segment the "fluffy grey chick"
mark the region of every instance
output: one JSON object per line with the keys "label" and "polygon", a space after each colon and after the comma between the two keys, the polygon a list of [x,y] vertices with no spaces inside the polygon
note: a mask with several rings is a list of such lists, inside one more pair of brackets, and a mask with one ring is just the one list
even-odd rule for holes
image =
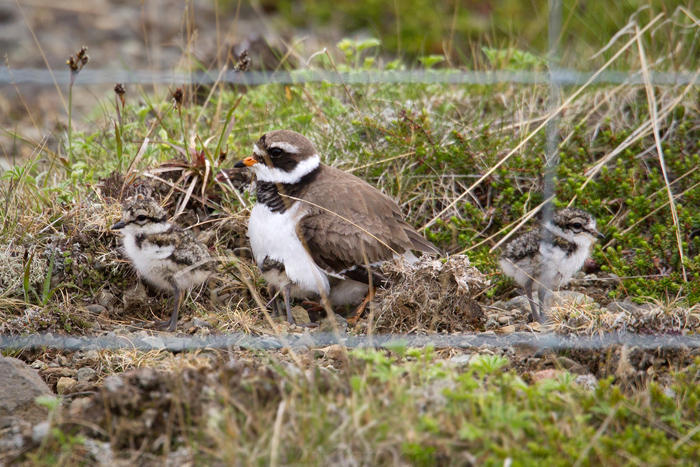
{"label": "fluffy grey chick", "polygon": [[500,261],[501,267],[505,274],[514,279],[516,283],[525,289],[534,319],[540,322],[542,317],[538,311],[538,307],[533,299],[533,290],[538,290],[539,311],[542,311],[546,290],[557,288],[569,281],[574,274],[581,269],[590,252],[592,246],[597,240],[605,236],[597,230],[595,218],[586,211],[575,208],[564,208],[554,212],[551,222],[544,224],[539,228],[516,238],[506,246]]}
{"label": "fluffy grey chick", "polygon": [[176,225],[167,222],[167,213],[154,199],[139,196],[134,199],[126,202],[123,207],[122,219],[111,227],[112,230],[122,230],[124,250],[136,269],[146,281],[160,289],[173,292],[174,298],[174,310],[169,320],[155,322],[156,328],[170,332],[176,329],[179,308],[185,291],[206,281],[213,271],[214,267],[207,248],[196,240],[192,233]]}

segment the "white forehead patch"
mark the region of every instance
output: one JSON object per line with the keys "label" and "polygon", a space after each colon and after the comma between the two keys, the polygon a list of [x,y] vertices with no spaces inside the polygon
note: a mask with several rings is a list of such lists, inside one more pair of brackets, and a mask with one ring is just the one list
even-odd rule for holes
{"label": "white forehead patch", "polygon": [[285,142],[274,142],[269,145],[271,149],[272,148],[278,148],[289,154],[298,154],[300,149],[296,146],[292,144]]}
{"label": "white forehead patch", "polygon": [[255,155],[259,156],[263,156],[264,153],[263,152],[257,145],[258,144],[254,144],[254,146],[253,151]]}

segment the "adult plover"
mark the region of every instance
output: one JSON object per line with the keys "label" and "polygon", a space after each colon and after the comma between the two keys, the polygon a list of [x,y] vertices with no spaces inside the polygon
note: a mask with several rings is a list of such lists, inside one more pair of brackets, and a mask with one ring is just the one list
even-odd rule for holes
{"label": "adult plover", "polygon": [[167,222],[167,215],[164,209],[152,199],[140,196],[126,202],[123,207],[122,219],[111,227],[112,230],[122,230],[124,250],[136,269],[146,281],[160,289],[172,291],[174,296],[174,310],[169,320],[155,323],[157,328],[171,332],[176,328],[179,308],[185,291],[206,281],[213,271],[213,265],[207,248],[196,240],[190,231],[184,230],[179,226]]}
{"label": "adult plover", "polygon": [[319,154],[307,138],[293,131],[277,130],[263,135],[254,146],[253,155],[237,163],[234,167],[250,167],[257,177],[257,202],[251,213],[248,230],[253,256],[269,285],[272,296],[282,289],[288,322],[293,323],[289,298],[328,298],[332,306],[353,304],[365,297],[350,321],[357,320],[372,296],[375,287],[386,281],[376,269],[381,262],[402,256],[411,261],[416,259],[411,250],[434,254],[438,250],[404,220],[399,206],[390,198],[357,177],[321,163]]}
{"label": "adult plover", "polygon": [[574,208],[564,208],[554,212],[551,222],[542,225],[540,229],[529,232],[515,239],[507,245],[500,261],[501,267],[505,274],[514,279],[516,283],[523,287],[529,300],[534,320],[540,321],[541,317],[532,295],[533,290],[538,290],[539,310],[543,309],[545,293],[566,283],[583,265],[590,253],[591,246],[604,235],[597,230],[596,221],[588,212]]}

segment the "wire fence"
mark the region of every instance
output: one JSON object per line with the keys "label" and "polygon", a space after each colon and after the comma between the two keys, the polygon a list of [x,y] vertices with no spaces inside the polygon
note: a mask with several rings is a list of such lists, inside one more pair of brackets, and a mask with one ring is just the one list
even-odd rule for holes
{"label": "wire fence", "polygon": [[[363,71],[343,72],[308,70],[269,72],[246,72],[226,71],[222,73],[210,71],[201,71],[192,73],[168,71],[129,70],[105,70],[83,69],[76,80],[74,85],[90,85],[122,83],[127,84],[185,84],[210,85],[219,82],[242,85],[285,84],[296,84],[325,82],[333,84],[363,85],[376,84],[440,84],[473,85],[517,84],[534,85],[556,83],[562,86],[582,85],[590,82],[596,84],[615,84],[644,85],[645,81],[642,72],[603,71],[595,72],[559,69],[544,72],[530,71],[506,71],[417,70],[405,71]],[[0,69],[0,84],[70,85],[71,72],[24,68],[11,69]],[[651,72],[651,84],[666,86],[700,84],[700,76],[691,72]]]}
{"label": "wire fence", "polygon": [[700,335],[643,335],[631,333],[610,333],[592,336],[560,335],[548,333],[518,332],[510,334],[479,333],[462,335],[430,334],[423,335],[409,334],[353,335],[317,332],[300,334],[288,334],[280,336],[254,336],[249,334],[237,333],[209,336],[197,336],[177,337],[162,335],[130,335],[95,337],[40,334],[21,336],[0,336],[0,350],[36,350],[56,349],[68,351],[89,350],[161,350],[175,352],[209,349],[248,349],[275,350],[285,348],[317,348],[337,344],[350,348],[389,348],[404,347],[421,348],[425,347],[475,349],[483,347],[501,348],[517,346],[526,346],[532,349],[550,349],[554,350],[575,349],[604,349],[621,345],[642,349],[674,349],[687,350],[700,348]]}

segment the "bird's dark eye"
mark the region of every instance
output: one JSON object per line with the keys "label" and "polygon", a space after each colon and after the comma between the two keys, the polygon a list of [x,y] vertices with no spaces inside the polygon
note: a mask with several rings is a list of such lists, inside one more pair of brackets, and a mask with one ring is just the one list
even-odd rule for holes
{"label": "bird's dark eye", "polygon": [[143,214],[140,214],[142,215],[137,216],[136,220],[140,222],[142,222],[146,220],[147,218],[147,216]]}
{"label": "bird's dark eye", "polygon": [[281,148],[275,147],[268,149],[268,154],[272,157],[276,157],[281,156],[284,152]]}
{"label": "bird's dark eye", "polygon": [[581,230],[582,228],[583,227],[581,223],[580,223],[577,222],[572,224],[572,227],[577,230]]}

